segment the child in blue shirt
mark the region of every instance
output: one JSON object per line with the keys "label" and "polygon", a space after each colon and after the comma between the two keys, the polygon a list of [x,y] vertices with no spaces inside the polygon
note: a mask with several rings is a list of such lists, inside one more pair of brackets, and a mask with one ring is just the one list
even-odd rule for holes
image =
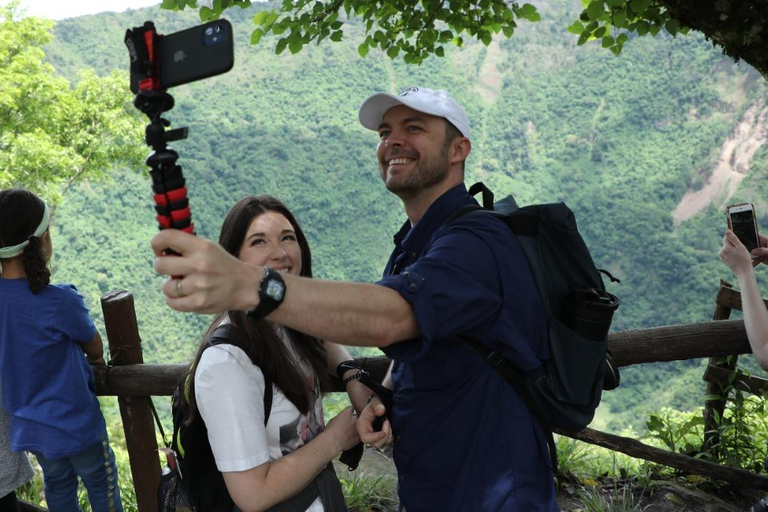
{"label": "child in blue shirt", "polygon": [[53,251],[49,229],[50,213],[47,203],[30,192],[18,189],[0,190],[0,378],[2,382],[2,405],[11,415],[10,435],[12,451],[27,451],[34,454],[43,470],[46,501],[50,512],[81,512],[77,497],[78,476],[83,480],[94,512],[122,512],[114,455],[108,443],[105,423],[95,392],[95,381],[89,364],[104,364],[102,342],[82,297],[71,284],[50,284],[49,260]]}

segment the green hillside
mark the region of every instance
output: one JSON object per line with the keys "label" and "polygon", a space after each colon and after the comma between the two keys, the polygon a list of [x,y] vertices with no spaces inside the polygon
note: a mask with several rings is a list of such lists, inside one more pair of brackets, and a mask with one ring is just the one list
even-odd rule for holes
{"label": "green hillside", "polygon": [[[274,40],[264,39],[258,47],[249,46],[253,10],[231,12],[237,42],[235,68],[226,75],[175,89],[176,107],[167,116],[175,126],[189,126],[190,138],[173,146],[180,154],[190,192],[192,212],[200,235],[216,239],[225,211],[244,194],[271,193],[281,198],[296,212],[314,249],[316,277],[368,281],[377,279],[391,248],[391,235],[405,218],[399,201],[381,186],[373,156],[377,137],[357,123],[357,108],[367,95],[380,90],[395,92],[411,84],[448,89],[466,109],[473,125],[473,151],[467,166],[469,182],[481,180],[500,193],[514,193],[520,203],[565,201],[573,208],[597,262],[623,281],[609,288],[622,299],[614,331],[710,320],[719,279],[732,277],[717,257],[725,225],[722,193],[704,210],[676,226],[672,214],[689,189],[702,189],[720,159],[722,148],[751,106],[762,112],[767,94],[763,78],[748,67],[736,65],[699,36],[642,38],[629,43],[619,58],[596,46],[577,47],[565,29],[579,12],[559,7],[541,7],[543,22],[520,27],[513,38],[489,45],[469,44],[415,68],[374,53],[361,60],[356,53],[361,34],[348,31],[342,43],[312,47],[294,56],[273,54]],[[175,313],[165,306],[158,289],[162,279],[153,273],[149,240],[156,230],[146,169],[125,170],[108,183],[83,185],[69,192],[57,213],[54,235],[56,280],[75,282],[99,316],[99,297],[108,290],[125,289],[134,293],[146,362],[187,361],[209,318]],[[78,68],[93,67],[100,75],[128,65],[123,39],[125,29],[152,19],[163,34],[197,23],[196,12],[176,13],[146,9],[60,21],[48,51],[49,59],[65,77],[75,79]],[[648,412],[665,405],[683,409],[702,404],[702,361],[625,368],[621,389],[606,395],[596,425],[616,432],[629,424],[641,430]],[[730,202],[753,201],[760,212],[768,212],[765,149],[761,147],[742,170],[747,174]],[[759,138],[760,124],[750,126],[745,137]]]}

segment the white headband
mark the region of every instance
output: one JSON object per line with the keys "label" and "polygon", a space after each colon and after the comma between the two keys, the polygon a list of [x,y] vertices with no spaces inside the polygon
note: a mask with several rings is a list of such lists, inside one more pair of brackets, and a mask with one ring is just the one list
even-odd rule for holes
{"label": "white headband", "polygon": [[[6,259],[20,255],[29,243],[29,239],[19,244],[12,246],[4,247],[0,248],[0,258]],[[50,210],[48,204],[44,202],[44,212],[43,217],[39,225],[33,234],[28,238],[39,237],[48,229],[50,220]]]}

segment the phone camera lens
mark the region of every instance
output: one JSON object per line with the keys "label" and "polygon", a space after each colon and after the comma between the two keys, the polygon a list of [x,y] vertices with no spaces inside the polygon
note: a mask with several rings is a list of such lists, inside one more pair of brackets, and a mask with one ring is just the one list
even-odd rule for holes
{"label": "phone camera lens", "polygon": [[216,25],[214,28],[215,33],[221,33],[223,29],[220,25]]}
{"label": "phone camera lens", "polygon": [[213,35],[214,31],[212,27],[208,27],[207,29],[206,27],[205,34],[207,36],[209,36]]}

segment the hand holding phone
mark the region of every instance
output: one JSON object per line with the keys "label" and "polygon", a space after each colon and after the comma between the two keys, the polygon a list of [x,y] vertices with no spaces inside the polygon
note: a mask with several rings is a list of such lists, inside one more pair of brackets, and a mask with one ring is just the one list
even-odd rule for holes
{"label": "hand holding phone", "polygon": [[728,226],[740,240],[750,253],[761,246],[760,239],[758,232],[755,212],[754,207],[751,203],[734,204],[727,207],[727,214]]}

